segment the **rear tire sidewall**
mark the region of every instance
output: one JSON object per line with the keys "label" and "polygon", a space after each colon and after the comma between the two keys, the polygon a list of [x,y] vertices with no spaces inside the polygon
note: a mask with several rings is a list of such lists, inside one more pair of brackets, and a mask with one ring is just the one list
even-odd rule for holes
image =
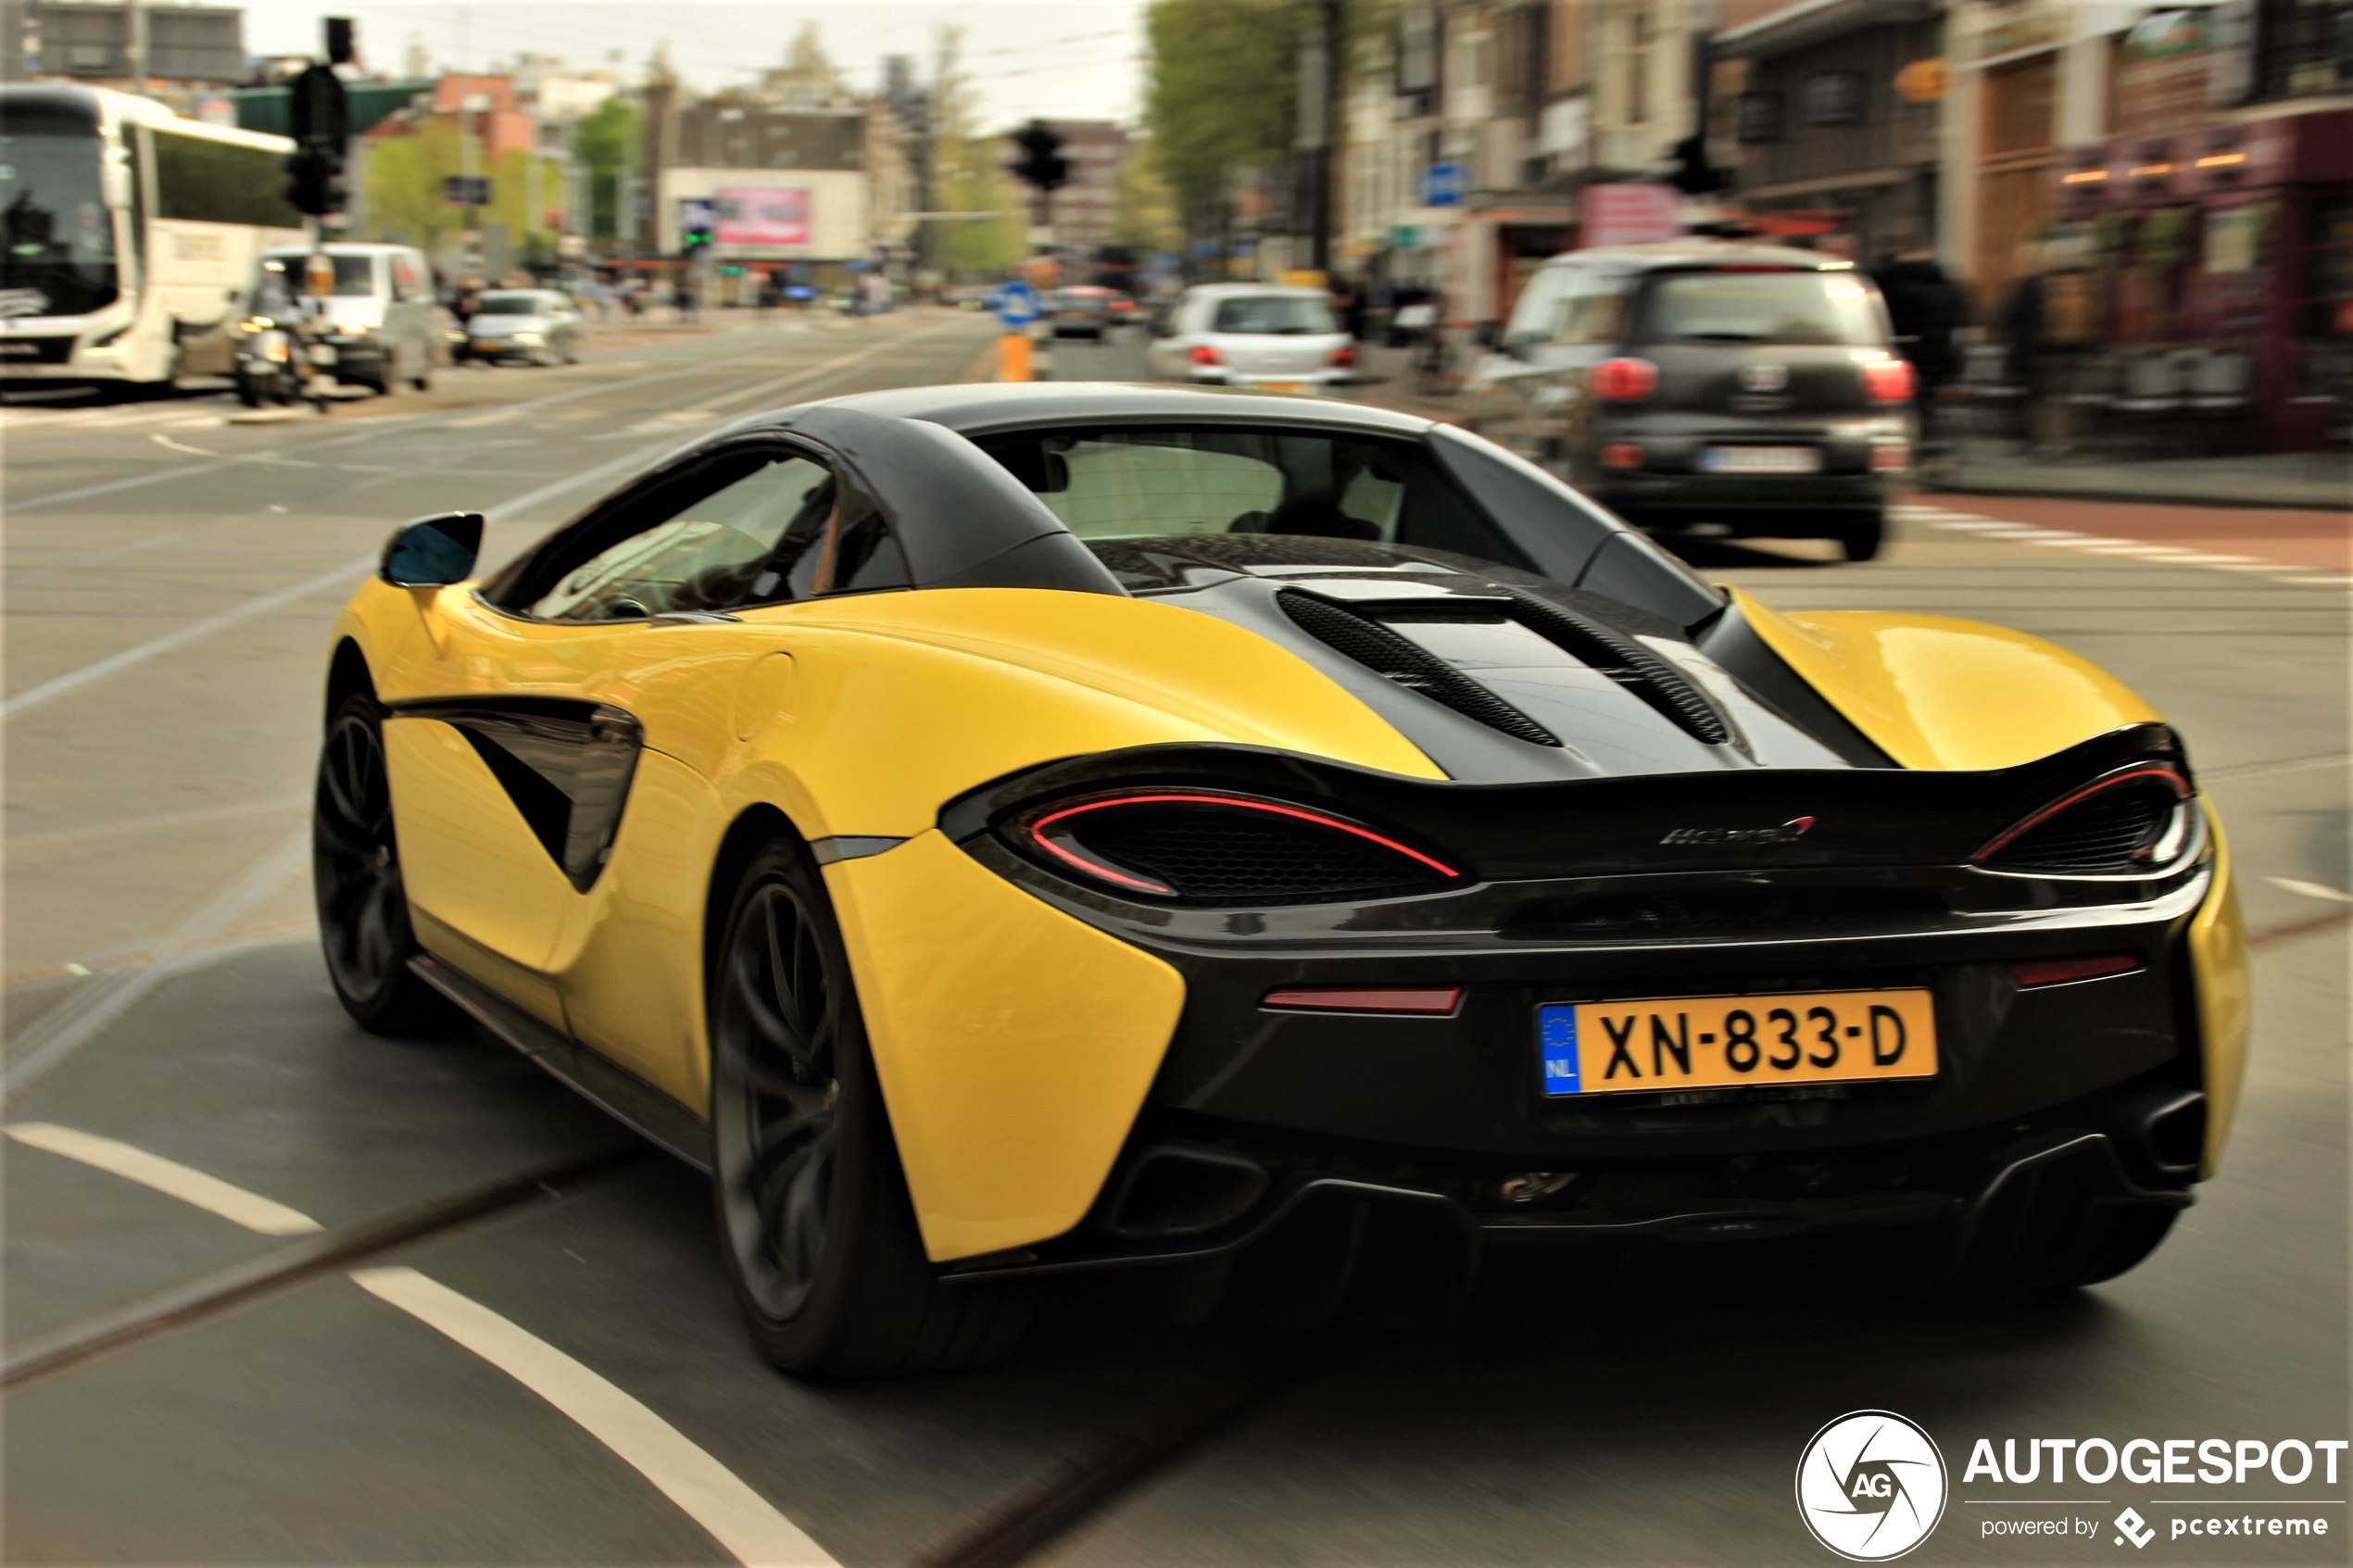
{"label": "rear tire sidewall", "polygon": [[[845,1371],[845,1352],[862,1309],[914,1270],[929,1272],[920,1246],[838,927],[818,868],[799,842],[780,837],[760,850],[733,899],[711,987],[711,1102],[716,1218],[729,1280],[755,1339],[769,1361],[789,1372],[814,1375]],[[748,1282],[742,1249],[749,1198],[729,1177],[748,1156],[740,1044],[723,1027],[727,968],[734,960],[745,919],[762,889],[781,884],[792,892],[816,934],[838,1013],[834,1040],[837,1140],[824,1243],[808,1295],[788,1316],[774,1316]]]}
{"label": "rear tire sidewall", "polygon": [[1884,514],[1877,512],[1858,512],[1841,518],[1834,536],[1849,562],[1869,561],[1877,558],[1882,546],[1885,532]]}

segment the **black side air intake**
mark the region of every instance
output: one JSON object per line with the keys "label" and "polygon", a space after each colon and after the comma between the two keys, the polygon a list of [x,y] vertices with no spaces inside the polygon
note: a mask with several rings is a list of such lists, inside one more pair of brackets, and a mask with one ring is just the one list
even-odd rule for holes
{"label": "black side air intake", "polygon": [[1563,743],[1541,724],[1441,659],[1384,625],[1305,592],[1285,588],[1275,596],[1284,611],[1306,632],[1345,656],[1388,678],[1498,731],[1531,744],[1557,746]]}
{"label": "black side air intake", "polygon": [[1725,745],[1732,738],[1730,727],[1709,700],[1673,665],[1634,639],[1589,618],[1515,588],[1513,618],[1616,682],[1696,738],[1708,745]]}

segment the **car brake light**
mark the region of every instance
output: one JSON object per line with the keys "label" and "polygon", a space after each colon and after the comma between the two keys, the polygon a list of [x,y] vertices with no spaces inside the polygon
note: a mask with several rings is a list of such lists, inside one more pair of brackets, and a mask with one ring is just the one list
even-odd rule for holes
{"label": "car brake light", "polygon": [[1595,396],[1613,401],[1632,401],[1649,396],[1656,388],[1658,378],[1657,367],[1646,360],[1630,357],[1606,360],[1595,365],[1590,374],[1589,384]]}
{"label": "car brake light", "polygon": [[1195,364],[1206,366],[1215,366],[1222,364],[1222,358],[1217,348],[1208,345],[1196,345],[1189,351],[1190,359]]}
{"label": "car brake light", "polygon": [[1914,370],[1908,361],[1897,358],[1867,362],[1861,367],[1866,395],[1874,402],[1901,403],[1912,400],[1916,384]]}
{"label": "car brake light", "polygon": [[2058,985],[2137,972],[2144,966],[2136,960],[2121,954],[2011,961],[2007,967],[2016,984],[2024,988]]}
{"label": "car brake light", "polygon": [[1356,350],[1352,346],[1341,346],[1331,351],[1327,357],[1328,364],[1335,368],[1353,368],[1356,363]]}
{"label": "car brake light", "polygon": [[1604,467],[1614,470],[1629,470],[1641,468],[1644,459],[1644,448],[1638,443],[1610,443],[1602,446],[1599,456]]}
{"label": "car brake light", "polygon": [[1452,1014],[1458,1007],[1462,995],[1461,987],[1301,987],[1270,991],[1261,1005],[1268,1009],[1434,1015]]}
{"label": "car brake light", "polygon": [[1098,797],[1047,810],[1020,823],[1018,841],[1063,868],[1126,890],[1159,897],[1205,897],[1228,901],[1287,901],[1354,890],[1461,880],[1464,873],[1418,849],[1341,818],[1275,801],[1193,791],[1155,790]]}

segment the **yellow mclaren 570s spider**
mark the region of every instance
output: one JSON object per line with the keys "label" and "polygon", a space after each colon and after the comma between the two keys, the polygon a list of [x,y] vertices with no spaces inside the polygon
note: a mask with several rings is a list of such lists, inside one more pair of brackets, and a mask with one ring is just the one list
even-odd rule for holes
{"label": "yellow mclaren 570s spider", "polygon": [[1903,613],[1785,613],[1713,586],[1541,469],[1448,425],[1362,407],[1179,388],[1047,384],[898,389],[753,417],[664,459],[485,580],[479,516],[455,512],[403,527],[334,630],[316,804],[316,896],[333,987],[360,1024],[396,1035],[459,1010],[713,1180],[720,1252],[761,1350],[786,1370],[848,1375],[968,1364],[1008,1348],[1042,1276],[1123,1268],[1312,1319],[1398,1289],[1442,1313],[1495,1248],[1580,1248],[1597,1272],[1665,1246],[1789,1247],[1926,1290],[2048,1290],[2108,1279],[2147,1256],[2217,1163],[2241,1083],[2248,985],[2227,850],[2173,729],[2120,683],[2065,648],[1988,624]]}

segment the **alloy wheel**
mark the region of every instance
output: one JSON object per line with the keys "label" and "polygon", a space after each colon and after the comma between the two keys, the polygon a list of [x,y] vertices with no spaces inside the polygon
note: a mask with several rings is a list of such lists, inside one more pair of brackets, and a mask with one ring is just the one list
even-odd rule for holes
{"label": "alloy wheel", "polygon": [[331,725],[321,760],[313,815],[314,884],[324,951],[338,988],[352,998],[380,997],[399,980],[410,944],[380,728],[372,714],[347,709]]}
{"label": "alloy wheel", "polygon": [[837,1002],[818,930],[795,891],[780,881],[757,887],[740,910],[725,959],[716,1030],[714,1110],[722,1120],[715,1148],[724,1219],[745,1287],[763,1313],[775,1321],[792,1318],[813,1291],[831,1228],[834,1190],[839,1164]]}

